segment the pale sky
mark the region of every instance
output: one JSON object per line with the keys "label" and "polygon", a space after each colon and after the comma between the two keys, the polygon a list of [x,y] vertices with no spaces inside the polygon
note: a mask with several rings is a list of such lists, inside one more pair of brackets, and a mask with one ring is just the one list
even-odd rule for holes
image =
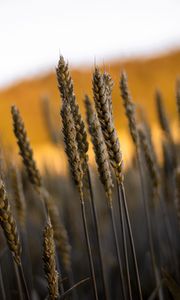
{"label": "pale sky", "polygon": [[149,54],[180,46],[180,0],[81,0],[53,0],[49,1],[43,0],[0,0],[0,88],[24,77],[45,71],[55,68],[60,52],[73,65],[88,63],[102,62],[114,57],[123,57],[134,55]]}

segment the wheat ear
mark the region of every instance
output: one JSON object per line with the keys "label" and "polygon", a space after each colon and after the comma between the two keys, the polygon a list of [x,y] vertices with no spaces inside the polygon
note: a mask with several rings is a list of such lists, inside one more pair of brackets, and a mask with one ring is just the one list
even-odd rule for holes
{"label": "wheat ear", "polygon": [[55,245],[54,241],[53,228],[51,224],[50,220],[49,220],[45,227],[44,232],[43,249],[43,253],[44,269],[46,276],[48,284],[49,294],[49,298],[52,300],[58,299],[59,295],[58,286],[58,274],[56,265],[55,250]]}
{"label": "wheat ear", "polygon": [[[100,124],[97,116],[95,112],[96,111],[94,111],[91,116],[87,117],[88,122],[89,130],[91,137],[95,154],[96,161],[98,168],[100,179],[104,187],[110,207],[112,204],[112,192],[113,184],[111,172],[110,167],[109,158],[105,142],[103,136]],[[88,112],[87,115],[90,115],[90,112]],[[87,105],[90,106],[90,103]],[[88,106],[87,109],[88,111]]]}
{"label": "wheat ear", "polygon": [[36,165],[33,155],[33,151],[30,145],[30,144],[24,124],[24,123],[20,115],[18,108],[14,105],[11,109],[12,116],[13,120],[13,125],[14,133],[17,139],[18,147],[19,145],[20,155],[21,155],[28,174],[30,182],[36,187],[41,187],[42,182],[41,177],[37,168]]}
{"label": "wheat ear", "polygon": [[21,256],[21,248],[19,236],[15,220],[12,213],[10,205],[8,200],[3,181],[0,178],[0,222],[4,232],[9,248],[12,253],[14,259],[17,264],[20,265],[21,263],[20,254]]}
{"label": "wheat ear", "polygon": [[103,78],[105,85],[106,90],[106,94],[107,100],[109,104],[109,111],[112,116],[113,112],[112,99],[112,92],[114,84],[114,83],[110,74],[106,72],[103,73]]}
{"label": "wheat ear", "polygon": [[114,126],[112,116],[109,110],[109,103],[108,98],[106,92],[106,87],[104,82],[103,77],[98,68],[96,66],[93,76],[93,92],[95,105],[99,121],[100,122],[102,131],[104,138],[108,151],[110,162],[115,171],[116,176],[118,181],[121,182],[123,181],[123,177],[122,166],[123,168],[122,154],[121,154],[119,141],[116,130]]}
{"label": "wheat ear", "polygon": [[50,219],[51,220],[54,232],[54,237],[56,244],[57,249],[59,252],[60,257],[64,268],[68,275],[71,271],[72,273],[71,264],[71,248],[68,235],[66,229],[61,221],[61,219],[58,208],[54,200],[44,188],[43,190],[43,194],[45,201],[46,201],[49,213]]}
{"label": "wheat ear", "polygon": [[136,145],[138,142],[138,135],[136,126],[135,111],[135,107],[130,93],[128,87],[127,76],[125,72],[123,72],[121,73],[120,84],[120,89],[124,107],[125,109],[126,115],[128,119],[130,132],[133,140]]}
{"label": "wheat ear", "polygon": [[12,185],[14,193],[13,195],[17,214],[19,223],[20,225],[23,230],[25,229],[26,217],[26,206],[24,194],[23,190],[21,174],[20,173],[16,166],[12,166],[11,170],[12,172]]}
{"label": "wheat ear", "polygon": [[61,96],[63,102],[65,102],[69,103],[73,117],[76,131],[76,137],[81,160],[84,171],[86,170],[86,165],[88,158],[87,154],[88,148],[87,134],[84,122],[79,111],[79,106],[77,103],[76,98],[74,92],[73,82],[70,74],[69,69],[68,63],[65,62],[63,57],[61,55],[59,61],[56,71],[57,76],[58,86]]}

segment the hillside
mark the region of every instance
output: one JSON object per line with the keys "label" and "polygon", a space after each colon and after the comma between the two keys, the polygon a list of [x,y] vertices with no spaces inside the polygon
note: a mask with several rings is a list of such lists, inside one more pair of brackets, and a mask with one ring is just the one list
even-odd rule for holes
{"label": "hillside", "polygon": [[[117,127],[121,132],[123,137],[127,124],[124,114],[118,86],[120,70],[125,69],[128,75],[129,80],[129,84],[133,98],[138,106],[145,106],[148,113],[148,117],[154,125],[156,122],[156,114],[154,104],[154,92],[157,87],[161,89],[165,97],[164,98],[168,113],[172,121],[175,117],[175,94],[174,90],[176,78],[180,72],[180,51],[174,52],[151,58],[145,58],[126,61],[109,61],[103,68],[112,74],[115,84],[113,94],[114,114]],[[40,145],[46,145],[49,141],[49,139],[42,114],[42,109],[41,100],[43,95],[49,95],[54,115],[55,124],[60,133],[60,120],[59,116],[60,102],[56,81],[55,72],[40,76],[32,79],[26,80],[4,90],[0,90],[0,109],[1,115],[0,132],[4,143],[8,145],[14,146],[15,140],[12,131],[10,108],[12,104],[16,104],[19,108],[24,119],[28,133],[32,143],[36,148]],[[74,82],[75,92],[82,112],[84,113],[83,102],[83,96],[85,92],[92,95],[91,88],[92,73],[93,68],[72,69],[72,75]]]}

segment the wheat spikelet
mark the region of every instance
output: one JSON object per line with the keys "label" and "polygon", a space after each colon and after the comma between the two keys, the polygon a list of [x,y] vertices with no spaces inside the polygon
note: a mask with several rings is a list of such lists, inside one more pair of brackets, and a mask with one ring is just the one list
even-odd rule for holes
{"label": "wheat spikelet", "polygon": [[176,84],[176,100],[177,108],[179,119],[180,122],[180,78],[178,78]]}
{"label": "wheat spikelet", "polygon": [[68,103],[64,103],[62,107],[61,113],[63,126],[63,130],[65,147],[66,154],[67,154],[70,167],[72,175],[72,177],[79,190],[80,194],[82,193],[82,182],[83,174],[81,162],[80,157],[78,150],[78,147],[76,137],[76,131],[72,114],[70,106]]}
{"label": "wheat spikelet", "polygon": [[139,136],[141,145],[144,153],[146,162],[150,176],[152,182],[154,195],[154,199],[159,196],[159,186],[160,180],[157,163],[155,158],[154,155],[154,150],[152,149],[153,145],[148,142],[148,137],[147,139],[146,133],[143,127],[139,125],[138,130]]}
{"label": "wheat spikelet", "polygon": [[108,151],[110,162],[112,166],[115,170],[116,176],[118,181],[121,182],[123,181],[123,176],[122,169],[123,167],[122,154],[120,150],[120,146],[119,141],[116,130],[114,126],[112,116],[109,110],[109,105],[108,98],[106,94],[106,89],[103,77],[98,69],[99,68],[95,68],[95,71],[93,75],[93,88],[94,100],[97,113],[100,123],[105,141]]}
{"label": "wheat spikelet", "polygon": [[53,229],[51,224],[49,220],[45,227],[44,232],[43,249],[43,253],[44,269],[48,283],[49,294],[49,298],[52,300],[53,300],[57,299],[59,295],[58,286],[58,273],[56,269],[55,249],[54,238],[53,233]]}
{"label": "wheat spikelet", "polygon": [[59,252],[63,266],[67,273],[71,271],[71,248],[67,232],[62,222],[61,221],[59,211],[57,206],[54,200],[45,189],[42,192],[46,203],[48,208],[50,219],[51,220],[54,232],[54,237],[56,244],[56,246]]}
{"label": "wheat spikelet", "polygon": [[86,103],[85,101],[86,106],[87,118],[89,129],[92,141],[95,154],[96,161],[98,168],[100,179],[103,185],[108,199],[111,206],[112,198],[112,191],[113,185],[110,167],[108,154],[101,128],[97,115],[93,110],[92,104],[91,104],[89,99],[86,96]]}
{"label": "wheat spikelet", "polygon": [[20,115],[20,113],[16,106],[12,106],[11,111],[13,119],[14,134],[15,134],[20,151],[20,155],[21,155],[28,174],[30,182],[34,185],[34,186],[39,188],[41,186],[42,182],[38,169],[37,169],[35,161],[33,157],[33,152],[30,145],[29,139],[28,139],[24,123]]}
{"label": "wheat spikelet", "polygon": [[21,256],[21,247],[18,233],[16,223],[13,217],[10,205],[8,200],[3,181],[0,178],[0,222],[4,232],[9,248],[11,251],[14,259],[17,264],[20,265],[21,263],[20,254]]}
{"label": "wheat spikelet", "polygon": [[113,112],[112,99],[112,92],[114,84],[113,80],[112,79],[112,78],[109,73],[105,72],[103,74],[103,79],[105,84],[106,90],[106,94],[107,100],[109,104],[109,111],[111,114],[112,116]]}
{"label": "wheat spikelet", "polygon": [[23,189],[21,176],[19,171],[16,166],[12,166],[11,170],[12,174],[12,184],[14,193],[13,193],[15,205],[19,223],[22,229],[26,228],[25,227],[26,217],[26,206]]}
{"label": "wheat spikelet", "polygon": [[73,117],[76,130],[76,137],[81,160],[84,171],[85,171],[86,167],[86,163],[88,159],[87,153],[88,149],[88,145],[86,129],[83,120],[79,111],[79,106],[76,102],[76,98],[74,92],[73,82],[69,72],[69,68],[67,63],[65,63],[64,59],[61,55],[60,57],[57,69],[56,69],[58,84],[59,89],[62,99],[63,102],[68,102],[70,106]]}
{"label": "wheat spikelet", "polygon": [[128,119],[131,136],[136,146],[138,143],[138,139],[137,126],[135,116],[135,107],[131,96],[129,91],[128,86],[127,76],[125,72],[122,72],[121,74],[120,83],[121,97],[122,95],[123,102],[124,108],[125,106],[126,115]]}

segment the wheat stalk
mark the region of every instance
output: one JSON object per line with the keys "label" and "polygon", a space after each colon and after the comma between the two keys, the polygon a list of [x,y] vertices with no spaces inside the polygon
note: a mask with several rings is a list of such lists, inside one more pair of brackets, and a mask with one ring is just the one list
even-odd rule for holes
{"label": "wheat stalk", "polygon": [[105,141],[103,136],[102,131],[96,112],[95,112],[91,103],[87,97],[86,98],[86,103],[87,119],[89,130],[91,137],[95,154],[96,162],[98,167],[99,175],[101,181],[104,187],[108,201],[108,205],[110,213],[115,243],[115,245],[118,261],[119,266],[122,285],[123,293],[123,297],[126,297],[126,292],[125,283],[122,266],[122,262],[120,254],[120,252],[118,244],[117,232],[115,222],[113,205],[112,198],[112,191],[113,185],[111,172],[110,168],[109,157]]}
{"label": "wheat stalk", "polygon": [[65,147],[66,154],[67,154],[70,167],[72,175],[74,182],[77,187],[80,196],[81,210],[82,216],[85,235],[89,261],[90,268],[93,286],[93,290],[95,299],[98,299],[96,282],[95,275],[94,267],[93,263],[91,247],[89,238],[89,234],[88,230],[87,223],[85,208],[83,190],[83,173],[82,164],[78,147],[78,145],[76,137],[76,129],[74,120],[71,108],[68,102],[64,102],[62,107],[61,114],[63,126],[63,130]]}

